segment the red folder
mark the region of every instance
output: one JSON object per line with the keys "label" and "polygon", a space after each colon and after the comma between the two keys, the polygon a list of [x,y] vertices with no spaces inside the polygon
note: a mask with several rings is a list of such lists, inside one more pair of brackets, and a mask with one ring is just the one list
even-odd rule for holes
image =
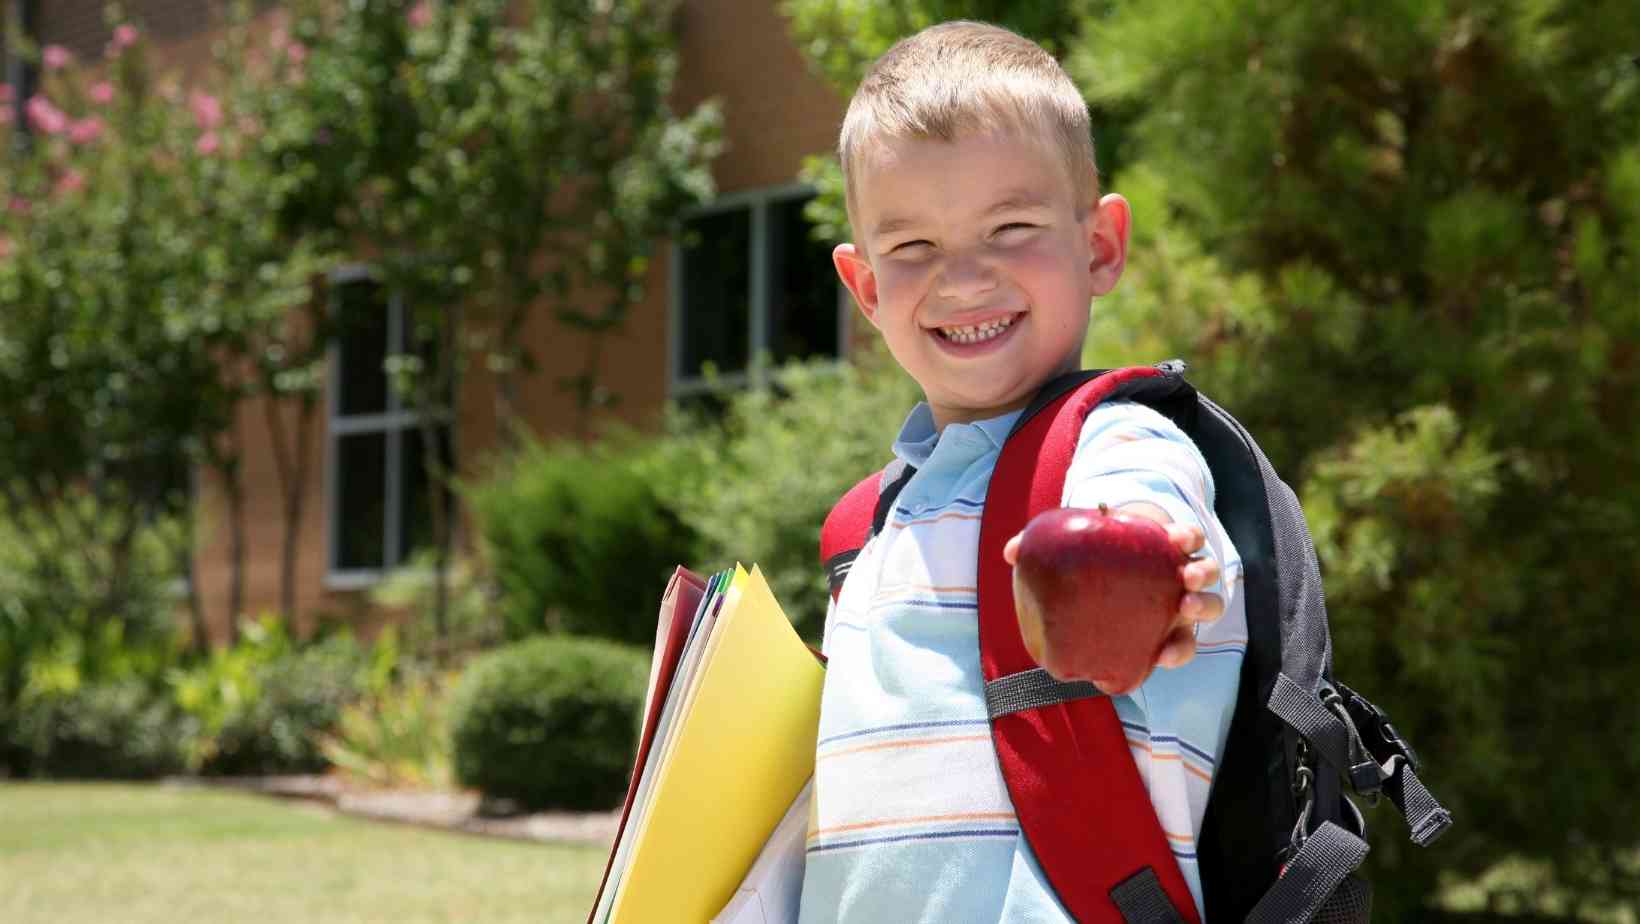
{"label": "red folder", "polygon": [[706,589],[706,580],[679,565],[667,586],[659,609],[651,688],[644,725],[620,821],[601,883],[587,920],[591,924],[611,871],[618,844],[630,817],[638,787],[661,715],[696,613]]}

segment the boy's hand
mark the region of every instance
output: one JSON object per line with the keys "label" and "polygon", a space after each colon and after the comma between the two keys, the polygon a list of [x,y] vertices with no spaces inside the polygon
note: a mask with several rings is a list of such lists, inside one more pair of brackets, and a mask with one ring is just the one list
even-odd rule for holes
{"label": "boy's hand", "polygon": [[[1205,545],[1205,535],[1198,526],[1175,523],[1162,507],[1146,503],[1131,503],[1117,508],[1121,513],[1146,517],[1162,524],[1176,548],[1192,559],[1180,567],[1180,577],[1186,591],[1179,606],[1179,624],[1169,635],[1156,662],[1161,667],[1174,668],[1189,662],[1196,653],[1195,632],[1198,624],[1215,620],[1223,614],[1224,602],[1220,595],[1204,591],[1220,579],[1220,565],[1211,557],[1195,557]],[[1011,566],[1016,563],[1021,534],[1011,538],[1005,545],[1003,552],[1006,562]]]}

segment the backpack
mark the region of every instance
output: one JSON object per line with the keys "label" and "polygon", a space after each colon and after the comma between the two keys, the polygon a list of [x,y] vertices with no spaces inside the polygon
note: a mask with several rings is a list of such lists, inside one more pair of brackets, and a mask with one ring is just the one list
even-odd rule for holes
{"label": "backpack", "polygon": [[[1418,779],[1419,760],[1380,708],[1332,677],[1331,646],[1316,552],[1296,497],[1240,423],[1185,381],[1182,361],[1152,366],[1070,373],[1046,383],[1013,426],[992,476],[981,523],[978,566],[979,636],[993,744],[1025,835],[1055,892],[1076,921],[1121,923],[1197,921],[1196,907],[1161,830],[1109,699],[1090,683],[1058,681],[1031,660],[1020,637],[1002,545],[1038,513],[1060,505],[1064,479],[1086,415],[1102,401],[1123,399],[1145,404],[1173,420],[1200,448],[1217,486],[1216,513],[1243,558],[1248,640],[1233,717],[1197,847],[1205,910],[1214,921],[1286,922],[1290,921],[1365,922],[1370,918],[1371,889],[1357,871],[1367,852],[1364,820],[1343,787],[1373,802],[1386,794],[1405,818],[1415,844],[1429,845],[1453,820]],[[883,528],[897,494],[915,471],[898,465],[864,478],[834,506],[821,532],[821,555],[834,601],[864,542]]]}

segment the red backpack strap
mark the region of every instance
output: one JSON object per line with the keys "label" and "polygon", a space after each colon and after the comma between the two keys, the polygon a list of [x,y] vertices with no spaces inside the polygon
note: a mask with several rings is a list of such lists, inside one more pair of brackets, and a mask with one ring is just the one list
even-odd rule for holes
{"label": "red backpack strap", "polygon": [[880,470],[856,483],[833,507],[822,525],[820,541],[820,556],[828,581],[831,598],[835,601],[852,564],[870,535],[879,497],[879,486],[884,472]]}
{"label": "red backpack strap", "polygon": [[[1053,889],[1072,916],[1080,922],[1124,924],[1123,911],[1134,891],[1153,892],[1157,883],[1183,921],[1199,921],[1194,901],[1160,825],[1109,696],[1095,696],[1013,710],[992,709],[992,740],[1022,829]],[[1037,513],[1060,506],[1065,478],[1087,414],[1128,382],[1165,373],[1156,367],[1135,367],[1097,375],[1023,419],[1003,447],[990,483],[980,531],[978,577],[981,661],[988,690],[1005,678],[1025,679],[1040,671],[1024,647],[1014,608],[1011,571],[1001,549]]]}

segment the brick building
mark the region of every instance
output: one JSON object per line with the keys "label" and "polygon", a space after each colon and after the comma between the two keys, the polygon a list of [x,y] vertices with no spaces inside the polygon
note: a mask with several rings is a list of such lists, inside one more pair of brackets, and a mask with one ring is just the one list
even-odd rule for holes
{"label": "brick building", "polygon": [[[685,221],[699,243],[686,248],[665,242],[651,267],[646,300],[631,313],[626,329],[606,346],[603,382],[620,396],[616,413],[628,423],[650,422],[666,399],[702,390],[701,363],[710,359],[734,381],[752,355],[842,355],[850,338],[847,301],[834,279],[826,249],[808,239],[800,209],[811,193],[795,180],[803,157],[832,147],[845,102],[807,68],[772,0],[682,0],[676,23],[681,58],[674,107],[681,112],[712,96],[722,101],[728,150],[713,165],[720,197]],[[416,486],[424,475],[415,446],[415,420],[397,410],[379,361],[401,328],[400,309],[386,293],[377,292],[363,265],[344,270],[334,281],[338,297],[368,299],[380,306],[381,324],[333,346],[322,432],[310,433],[309,484],[298,562],[298,605],[306,623],[318,612],[356,612],[365,606],[363,591],[406,556],[418,537],[430,534]],[[262,406],[242,409],[249,533],[244,607],[250,614],[278,606],[282,521],[279,485]],[[525,333],[541,370],[520,383],[520,405],[532,430],[546,436],[570,434],[577,420],[573,399],[556,388],[555,378],[578,367],[584,344],[580,336],[543,318]],[[190,71],[208,60],[212,32],[225,0],[126,0],[125,7],[169,65]],[[43,44],[62,44],[84,60],[96,58],[111,36],[102,15],[104,0],[0,0],[9,6],[7,21]],[[196,491],[206,510],[195,575],[213,631],[219,638],[226,621],[230,558],[217,487],[203,476]],[[483,370],[473,370],[457,402],[462,459],[468,464],[496,442],[496,423]],[[7,60],[6,79],[27,94],[32,80],[22,62]]]}

